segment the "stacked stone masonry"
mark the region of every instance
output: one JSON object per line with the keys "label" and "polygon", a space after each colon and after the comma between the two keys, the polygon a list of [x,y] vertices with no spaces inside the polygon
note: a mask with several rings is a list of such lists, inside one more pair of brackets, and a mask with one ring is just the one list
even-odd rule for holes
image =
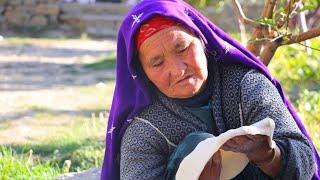
{"label": "stacked stone masonry", "polygon": [[0,20],[2,25],[11,26],[23,27],[27,27],[40,26],[40,27],[47,26],[53,24],[58,24],[58,18],[60,11],[58,0],[0,0]]}
{"label": "stacked stone masonry", "polygon": [[[115,3],[97,2],[93,4],[83,4],[75,2],[77,0],[0,0],[0,29],[7,29],[12,27],[21,29],[31,27],[44,27],[49,26],[58,27],[64,27],[64,29],[70,29],[75,32],[86,33],[90,36],[101,37],[116,37],[123,18],[129,10],[131,6],[124,2],[120,3]],[[201,10],[207,17],[224,30],[234,32],[238,32],[239,30],[238,23],[232,7],[228,4],[223,11],[218,11],[212,7]],[[248,17],[257,18],[262,5],[253,4],[251,5],[249,5],[243,7]],[[66,1],[72,1],[67,3]]]}

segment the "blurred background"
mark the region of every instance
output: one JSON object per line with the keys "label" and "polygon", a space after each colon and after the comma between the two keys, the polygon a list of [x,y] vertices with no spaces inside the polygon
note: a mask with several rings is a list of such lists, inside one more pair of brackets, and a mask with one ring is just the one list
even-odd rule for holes
{"label": "blurred background", "polygon": [[[133,0],[0,0],[0,179],[54,179],[65,174],[90,170],[96,175],[90,175],[88,179],[96,179],[103,158],[106,123],[111,103],[115,81],[115,56],[117,31],[123,18],[133,5],[139,1]],[[319,151],[320,148],[320,38],[316,37],[310,40],[308,45],[314,49],[306,48],[304,44],[294,44],[278,48],[268,68],[281,83],[285,91],[303,120]],[[216,24],[245,45],[246,41],[240,33],[241,26],[238,21],[231,0],[222,1],[218,0],[188,0],[191,4],[202,12]],[[304,10],[305,24],[309,28],[319,28],[320,20],[319,0],[309,0],[315,5]],[[265,1],[248,0],[240,2],[245,13],[248,17],[258,21]],[[299,17],[291,19],[288,23],[293,32],[303,31]],[[249,40],[252,28],[246,28],[245,33]]]}

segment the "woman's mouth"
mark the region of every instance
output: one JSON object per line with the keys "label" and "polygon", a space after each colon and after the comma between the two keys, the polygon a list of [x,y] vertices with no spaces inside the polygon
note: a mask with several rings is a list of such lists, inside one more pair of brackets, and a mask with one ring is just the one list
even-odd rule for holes
{"label": "woman's mouth", "polygon": [[174,84],[177,85],[179,84],[180,85],[187,82],[192,76],[193,75],[188,75],[183,78],[179,80]]}

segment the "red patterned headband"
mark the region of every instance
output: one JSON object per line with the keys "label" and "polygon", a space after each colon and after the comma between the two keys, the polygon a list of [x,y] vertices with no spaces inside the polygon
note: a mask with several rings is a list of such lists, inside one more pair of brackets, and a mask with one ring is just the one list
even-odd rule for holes
{"label": "red patterned headband", "polygon": [[169,18],[159,15],[157,15],[149,20],[141,26],[135,37],[135,40],[137,49],[140,49],[140,47],[145,40],[150,37],[154,34],[160,31],[169,27],[175,26],[175,25],[179,24],[179,23]]}

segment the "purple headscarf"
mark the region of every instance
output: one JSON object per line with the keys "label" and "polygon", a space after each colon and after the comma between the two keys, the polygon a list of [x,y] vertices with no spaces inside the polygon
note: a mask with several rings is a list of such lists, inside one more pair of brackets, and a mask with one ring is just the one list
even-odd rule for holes
{"label": "purple headscarf", "polygon": [[313,179],[319,179],[320,172],[318,167],[320,164],[320,158],[311,140],[299,118],[290,103],[285,96],[278,81],[272,77],[266,66],[251,53],[205,17],[192,7],[186,3],[180,0],[143,0],[130,11],[124,20],[119,31],[117,43],[116,80],[116,84],[108,124],[106,139],[106,148],[101,177],[102,180],[116,180],[120,179],[119,164],[121,139],[126,129],[134,117],[138,113],[145,107],[151,103],[151,96],[149,91],[144,82],[144,78],[137,67],[138,58],[137,54],[137,50],[135,46],[135,34],[143,23],[157,14],[169,17],[185,25],[195,32],[203,41],[207,50],[216,60],[222,64],[239,63],[258,70],[266,76],[275,86],[278,90],[285,104],[292,115],[301,131],[304,133],[311,143],[317,167]]}

